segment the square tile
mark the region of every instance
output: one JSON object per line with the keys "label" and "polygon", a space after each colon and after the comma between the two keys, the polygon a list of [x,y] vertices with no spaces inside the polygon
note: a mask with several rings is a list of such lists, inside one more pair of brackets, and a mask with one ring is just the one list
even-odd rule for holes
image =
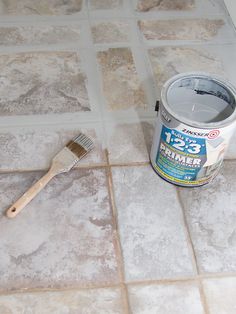
{"label": "square tile", "polygon": [[193,283],[175,283],[177,284],[162,285],[136,286],[129,286],[129,294],[132,312],[134,314],[201,314],[205,314],[201,303],[199,291],[197,285]]}
{"label": "square tile", "polygon": [[53,25],[32,25],[28,26],[0,26],[0,46],[5,46],[28,45],[34,45],[45,44],[50,45],[60,43],[72,43],[79,42],[80,36],[80,29],[79,25],[68,26],[64,25],[53,26]]}
{"label": "square tile", "polygon": [[180,195],[183,202],[190,231],[198,263],[201,273],[227,272],[236,271],[236,232],[235,228],[236,222],[236,199],[235,188],[236,190],[235,176],[236,162],[225,162],[223,168],[218,176],[214,179],[213,183],[200,188],[186,189],[180,189]]}
{"label": "square tile", "polygon": [[69,15],[77,13],[82,9],[82,4],[83,0],[66,0],[68,1],[52,0],[49,1],[45,0],[40,0],[36,1],[32,0],[23,0],[19,1],[15,0],[0,0],[0,15]]}
{"label": "square tile", "polygon": [[203,280],[203,285],[208,305],[209,311],[210,314],[235,314],[236,312],[236,303],[235,299],[236,291],[236,276],[235,277],[230,278],[207,279]]}
{"label": "square tile", "polygon": [[112,122],[107,124],[108,146],[109,157],[110,163],[122,163],[145,162],[149,162],[149,155],[151,148],[153,132],[153,121],[140,121],[138,122],[116,123]]}
{"label": "square tile", "polygon": [[36,172],[5,174],[0,175],[1,204],[0,227],[0,250],[1,254],[0,265],[0,290],[9,290],[29,288],[37,288],[88,287],[118,283],[118,279],[113,222],[108,194],[106,172],[101,169],[79,169],[55,177],[25,209],[14,219],[9,219],[3,216],[4,211],[26,191],[44,173]]}
{"label": "square tile", "polygon": [[87,314],[101,313],[112,314],[123,314],[121,293],[118,288],[100,289],[73,291],[50,292],[34,293],[25,293],[1,296],[0,297],[0,314],[6,314],[10,313],[19,314],[25,313],[26,314],[64,314],[68,313]]}
{"label": "square tile", "polygon": [[74,52],[34,52],[30,53],[23,53],[4,55],[0,55],[0,70],[1,74],[0,87],[0,92],[1,96],[0,103],[0,115],[19,115],[60,113],[84,111],[89,111],[90,109],[86,87],[87,81],[86,77],[81,68],[79,54]]}
{"label": "square tile", "polygon": [[43,127],[14,129],[14,131],[8,131],[4,132],[0,131],[0,170],[5,171],[22,170],[32,170],[47,169],[51,166],[51,161],[56,154],[72,139],[80,133],[81,131],[92,139],[94,143],[94,149],[78,163],[76,167],[90,166],[96,164],[106,164],[106,159],[104,150],[102,146],[102,134],[99,125],[94,124],[93,128],[81,126],[81,127],[68,128],[58,127],[52,129]]}
{"label": "square tile", "polygon": [[216,37],[225,24],[224,20],[220,19],[180,19],[162,20],[140,20],[138,23],[139,28],[142,33],[147,40],[178,40],[201,41],[207,41],[211,40]]}
{"label": "square tile", "polygon": [[118,217],[121,241],[123,251],[126,281],[143,280],[151,280],[163,278],[169,278],[193,275],[193,271],[182,219],[181,209],[178,201],[175,188],[158,177],[158,176],[150,166],[141,166],[137,167],[118,167],[112,169],[115,194],[115,200],[118,212]]}
{"label": "square tile", "polygon": [[112,9],[116,9],[121,7],[123,3],[123,0],[89,0],[89,4],[91,9],[94,10],[103,10]]}
{"label": "square tile", "polygon": [[147,106],[146,99],[142,85],[137,73],[132,53],[130,48],[110,48],[106,50],[98,52],[97,55],[98,62],[99,62],[102,74],[103,91],[107,102],[108,110],[121,110],[128,109],[132,107],[140,108],[144,108]]}
{"label": "square tile", "polygon": [[129,24],[127,22],[117,21],[113,20],[115,21],[99,21],[92,23],[92,28],[91,28],[93,40],[95,44],[101,43],[124,42],[128,42],[129,38],[130,28]]}
{"label": "square tile", "polygon": [[186,11],[191,10],[196,7],[195,6],[195,0],[146,0],[137,0],[137,10],[141,12],[157,11],[161,11],[165,10],[169,11],[170,10],[175,10],[179,11],[181,10]]}

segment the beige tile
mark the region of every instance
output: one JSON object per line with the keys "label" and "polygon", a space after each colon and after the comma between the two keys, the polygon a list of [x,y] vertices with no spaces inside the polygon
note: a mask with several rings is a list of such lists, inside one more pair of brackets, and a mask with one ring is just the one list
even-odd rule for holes
{"label": "beige tile", "polygon": [[183,72],[200,71],[217,74],[223,76],[225,76],[224,68],[222,60],[218,57],[210,53],[206,50],[202,48],[178,47],[160,47],[156,48],[149,49],[149,55],[151,62],[152,67],[155,80],[158,87],[161,88],[165,81],[171,77],[175,75]]}
{"label": "beige tile", "polygon": [[0,170],[8,171],[17,170],[28,170],[45,169],[49,168],[52,158],[72,139],[82,131],[93,140],[95,147],[93,151],[91,152],[78,163],[78,167],[99,164],[105,164],[106,160],[104,150],[102,147],[101,136],[99,126],[94,125],[94,128],[76,128],[68,129],[58,128],[51,130],[46,128],[16,129],[14,131],[4,132],[6,133],[0,132],[0,158],[1,162],[0,166]]}
{"label": "beige tile", "polygon": [[179,19],[173,20],[143,20],[138,22],[139,27],[144,36],[148,40],[193,40],[208,41],[216,37],[220,29],[224,26],[225,22],[221,19],[212,20],[206,19]]}
{"label": "beige tile", "polygon": [[11,205],[35,181],[44,173],[33,172],[14,174],[0,174],[0,199],[2,216],[0,216],[0,249],[1,253],[0,266],[0,290],[11,290],[23,288],[70,287],[79,287],[104,285],[117,283],[118,279],[116,258],[114,244],[113,225],[107,187],[106,175],[104,170],[85,170],[79,169],[60,175],[53,179],[46,187],[23,211],[16,219],[12,220],[3,216],[3,211]]}
{"label": "beige tile", "polygon": [[158,176],[150,166],[140,166],[136,167],[118,167],[112,169],[115,193],[115,199],[118,212],[119,227],[124,259],[126,279],[129,281],[138,280],[151,280],[163,278],[170,278],[182,276],[191,276],[193,272],[191,261],[185,236],[181,215],[181,209],[176,194],[175,188],[158,177]]}
{"label": "beige tile", "polygon": [[0,103],[0,115],[24,115],[35,114],[58,113],[85,111],[90,110],[86,86],[87,82],[86,77],[82,70],[78,53],[72,52],[33,52],[31,53],[23,53],[4,55],[0,55],[0,69],[1,77],[0,92],[1,96]]}
{"label": "beige tile", "polygon": [[0,27],[0,46],[18,45],[25,44],[30,45],[47,44],[51,45],[52,44],[74,42],[78,42],[80,37],[80,32],[79,25],[75,26],[55,26],[47,25],[49,26],[42,25],[38,26],[5,26]]}
{"label": "beige tile", "polygon": [[174,0],[176,1],[170,0],[138,0],[137,5],[137,10],[143,12],[153,11],[158,10],[158,11],[167,10],[178,10],[176,11],[183,10],[190,10],[194,8],[195,6],[195,0]]}
{"label": "beige tile", "polygon": [[153,123],[149,121],[142,121],[144,122],[128,123],[120,123],[115,124],[111,123],[107,125],[108,143],[109,159],[111,163],[124,163],[141,162],[145,162],[149,161],[149,155],[151,147],[153,131]]}
{"label": "beige tile", "polygon": [[129,38],[129,30],[130,32],[129,24],[124,22],[118,21],[110,21],[108,22],[104,21],[102,22],[97,22],[92,25],[92,35],[94,43],[98,43],[127,42]]}
{"label": "beige tile", "polygon": [[96,10],[116,9],[121,7],[122,6],[123,0],[89,0],[89,3],[92,10]]}
{"label": "beige tile", "polygon": [[121,295],[121,291],[117,288],[100,289],[73,291],[50,292],[38,293],[28,293],[0,296],[0,313],[3,314],[45,314],[92,314],[98,313],[103,314],[123,314]]}
{"label": "beige tile", "polygon": [[178,284],[160,285],[138,286],[130,286],[129,291],[130,301],[133,314],[199,314],[203,314],[204,312],[201,302],[200,297],[199,291],[197,285],[193,283],[180,283]]}
{"label": "beige tile", "polygon": [[146,99],[143,88],[139,79],[134,62],[131,50],[128,48],[111,48],[104,51],[97,52],[97,57],[101,68],[102,76],[103,90],[107,103],[109,110],[116,110],[127,109],[133,107],[145,108],[146,104]]}
{"label": "beige tile", "polygon": [[236,312],[236,303],[235,299],[236,293],[236,277],[230,278],[207,279],[206,278],[203,282],[204,289],[207,300],[209,311],[210,314],[235,314]]}
{"label": "beige tile", "polygon": [[235,176],[236,162],[225,163],[219,175],[215,179],[213,183],[202,188],[186,189],[181,189],[180,194],[184,206],[191,235],[199,266],[201,272],[228,272],[236,270],[236,231],[235,227],[236,223],[236,196],[235,191],[236,187]]}
{"label": "beige tile", "polygon": [[69,1],[53,0],[48,1],[46,0],[40,0],[36,1],[32,0],[23,0],[19,1],[15,0],[0,0],[0,15],[6,15],[4,14],[11,15],[68,15],[76,13],[80,11],[82,7],[82,0],[67,0]]}

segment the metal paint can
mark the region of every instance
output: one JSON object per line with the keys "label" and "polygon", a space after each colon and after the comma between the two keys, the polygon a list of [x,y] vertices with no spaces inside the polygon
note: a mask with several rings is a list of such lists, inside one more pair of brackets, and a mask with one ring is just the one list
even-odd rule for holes
{"label": "metal paint can", "polygon": [[175,76],[165,83],[161,92],[161,96],[150,158],[154,170],[163,178],[171,183],[182,186],[194,187],[204,185],[210,182],[218,173],[231,138],[236,128],[236,90],[230,83],[223,79],[206,73],[195,72],[193,73],[186,73]]}

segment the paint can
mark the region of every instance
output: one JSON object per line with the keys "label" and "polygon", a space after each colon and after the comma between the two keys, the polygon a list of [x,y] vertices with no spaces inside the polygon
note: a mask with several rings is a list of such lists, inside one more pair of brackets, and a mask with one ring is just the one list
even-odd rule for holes
{"label": "paint can", "polygon": [[182,186],[195,187],[207,184],[217,175],[223,161],[225,153],[236,127],[236,90],[230,83],[223,79],[206,73],[195,72],[193,73],[184,73],[173,77],[165,83],[162,89],[154,135],[150,158],[154,170],[163,178],[171,183]]}

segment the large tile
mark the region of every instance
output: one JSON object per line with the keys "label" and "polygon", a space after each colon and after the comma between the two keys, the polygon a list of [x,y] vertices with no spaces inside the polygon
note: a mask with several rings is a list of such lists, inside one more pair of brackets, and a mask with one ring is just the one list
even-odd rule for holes
{"label": "large tile", "polygon": [[104,314],[123,314],[121,293],[118,288],[98,289],[74,291],[51,292],[35,293],[26,293],[0,296],[0,313],[3,314],[76,314],[93,314],[97,313]]}
{"label": "large tile", "polygon": [[207,41],[211,40],[218,35],[219,31],[225,24],[224,20],[220,19],[183,19],[173,19],[171,20],[143,20],[138,22],[139,27],[144,36],[148,40],[182,40]]}
{"label": "large tile", "polygon": [[109,110],[116,110],[127,109],[131,107],[135,107],[144,108],[146,105],[146,99],[143,88],[139,79],[134,62],[131,50],[128,48],[111,48],[104,51],[97,52],[97,57],[101,68],[102,74],[103,90],[107,103]]}
{"label": "large tile", "polygon": [[60,43],[78,42],[80,37],[80,32],[79,25],[69,26],[63,26],[41,25],[37,26],[0,26],[0,46],[19,45],[25,44],[30,45],[49,44],[48,45]]}
{"label": "large tile", "polygon": [[63,128],[47,129],[41,127],[35,128],[30,128],[14,129],[14,131],[0,132],[0,170],[8,171],[17,170],[32,170],[45,169],[49,168],[52,159],[67,143],[81,132],[81,130],[93,140],[95,148],[84,158],[79,162],[77,167],[83,166],[87,166],[95,164],[104,164],[106,160],[104,151],[102,147],[101,137],[102,137],[98,126],[94,125],[94,128]]}
{"label": "large tile", "polygon": [[177,283],[179,284],[160,285],[138,286],[133,286],[129,287],[129,294],[132,312],[134,314],[199,314],[203,314],[204,312],[201,302],[200,297],[199,291],[197,285],[190,283]]}
{"label": "large tile", "polygon": [[107,125],[108,143],[109,159],[111,163],[126,163],[141,162],[145,162],[149,161],[149,155],[151,147],[153,131],[153,122],[149,121],[141,121],[143,122],[125,123],[110,123]]}
{"label": "large tile", "polygon": [[193,271],[185,235],[184,228],[181,216],[181,210],[174,187],[160,179],[150,166],[142,166],[138,167],[126,167],[112,168],[115,193],[115,199],[118,212],[118,216],[121,240],[123,251],[126,278],[128,281],[137,280],[150,280],[164,278],[169,278],[192,275]]}
{"label": "large tile", "polygon": [[1,209],[0,222],[0,250],[1,254],[0,263],[0,290],[11,290],[23,288],[57,287],[83,287],[117,283],[118,279],[116,257],[114,246],[113,224],[107,188],[107,182],[105,170],[89,170],[81,169],[60,175],[53,179],[37,197],[14,219],[9,219],[3,216],[3,211],[7,208],[30,187],[33,182],[40,177],[43,173],[0,174]]}
{"label": "large tile", "polygon": [[92,35],[94,43],[98,43],[127,42],[129,38],[129,34],[130,30],[129,28],[129,24],[121,21],[100,21],[92,24]]}
{"label": "large tile", "polygon": [[170,0],[138,0],[137,3],[137,10],[143,12],[153,11],[160,10],[160,11],[165,10],[178,10],[176,11],[183,10],[190,10],[194,8],[195,6],[195,0],[174,0],[176,1]]}
{"label": "large tile", "polygon": [[82,7],[82,0],[69,0],[65,1],[57,0],[49,0],[51,1],[44,0],[40,0],[36,1],[32,0],[23,0],[19,1],[15,0],[0,0],[0,15],[57,15],[68,15],[76,13],[80,11]]}
{"label": "large tile", "polygon": [[86,111],[90,110],[86,86],[86,77],[82,70],[78,53],[72,52],[33,52],[31,53],[23,53],[4,55],[0,55],[0,69],[1,77],[0,92],[1,96],[0,103],[0,115],[21,115],[55,113],[75,112],[80,111]]}
{"label": "large tile", "polygon": [[161,88],[165,81],[171,77],[177,74],[185,72],[197,71],[201,71],[220,75],[225,76],[224,66],[222,60],[214,54],[210,53],[210,52],[203,48],[181,47],[157,47],[149,50],[149,54],[155,80],[158,87]]}
{"label": "large tile", "polygon": [[120,8],[122,6],[123,0],[89,0],[89,4],[91,9],[94,10],[100,10],[115,9]]}
{"label": "large tile", "polygon": [[235,192],[236,186],[235,178],[236,172],[236,162],[225,162],[220,174],[215,179],[213,183],[200,188],[188,189],[181,189],[180,194],[184,206],[189,227],[196,254],[199,267],[201,272],[227,272],[236,271],[236,221],[236,196]]}
{"label": "large tile", "polygon": [[208,279],[203,280],[203,285],[207,301],[210,314],[236,314],[236,302],[235,298],[236,294],[236,276],[231,278]]}

